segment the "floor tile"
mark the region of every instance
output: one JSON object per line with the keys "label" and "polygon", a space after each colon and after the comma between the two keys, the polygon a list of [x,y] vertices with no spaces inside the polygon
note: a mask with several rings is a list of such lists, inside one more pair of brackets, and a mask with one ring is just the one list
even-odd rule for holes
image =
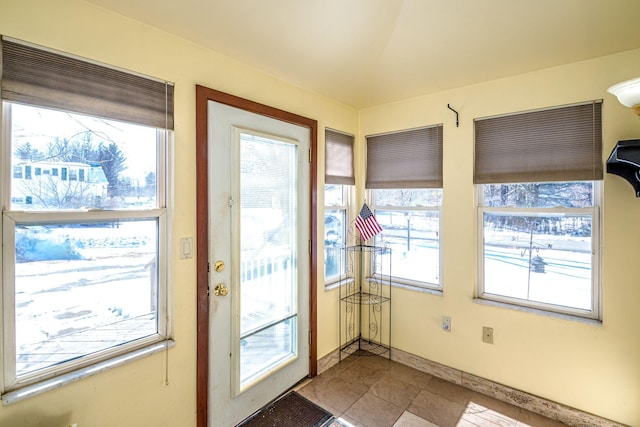
{"label": "floor tile", "polygon": [[487,409],[501,414],[511,418],[516,419],[520,416],[521,410],[520,408],[510,404],[479,393],[473,393],[472,397],[470,397],[469,402],[479,405]]}
{"label": "floor tile", "polygon": [[453,402],[443,397],[426,390],[422,390],[417,396],[407,410],[412,413],[433,423],[441,427],[455,427],[464,412],[465,406],[459,403]]}
{"label": "floor tile", "polygon": [[394,361],[377,356],[349,356],[313,379],[300,383],[297,389],[300,394],[333,414],[337,418],[326,427],[561,427],[563,424],[471,390]]}
{"label": "floor tile", "polygon": [[329,377],[333,376],[338,375],[342,372],[350,368],[351,365],[356,362],[357,358],[352,356],[342,360],[342,361],[336,364],[319,375],[318,377]]}
{"label": "floor tile", "polygon": [[433,377],[429,382],[427,386],[429,391],[442,397],[448,400],[462,405],[466,405],[467,401],[476,394],[472,391],[463,387],[435,377]]}
{"label": "floor tile", "polygon": [[342,372],[340,376],[346,381],[356,384],[360,384],[366,386],[367,388],[372,386],[384,376],[388,370],[388,367],[377,366],[365,361],[356,361],[347,369]]}
{"label": "floor tile", "polygon": [[348,420],[356,420],[363,425],[367,427],[392,427],[401,415],[403,413],[403,409],[378,397],[371,393],[366,393],[343,414],[343,417]]}
{"label": "floor tile", "polygon": [[361,397],[369,388],[361,383],[353,383],[344,379],[339,376],[331,376],[326,378],[318,378],[298,391],[300,394],[314,403],[330,412],[335,416],[339,416]]}
{"label": "floor tile", "polygon": [[416,386],[399,380],[389,373],[388,373],[370,388],[370,392],[378,397],[403,409],[406,409],[419,393],[422,390]]}
{"label": "floor tile", "polygon": [[371,427],[366,425],[362,422],[358,420],[352,419],[347,416],[343,415],[344,416],[340,417],[339,421],[343,423],[342,426],[345,427]]}
{"label": "floor tile", "polygon": [[348,424],[342,423],[341,421],[337,419],[334,419],[329,422],[329,423],[322,426],[323,427],[352,427]]}
{"label": "floor tile", "polygon": [[497,411],[485,407],[473,402],[469,402],[465,408],[465,410],[456,427],[516,427],[518,421]]}
{"label": "floor tile", "polygon": [[357,362],[370,367],[376,370],[383,370],[387,371],[394,366],[398,364],[398,363],[384,357],[376,356],[362,356],[358,358]]}
{"label": "floor tile", "polygon": [[518,419],[517,427],[566,427],[566,425],[562,423],[522,409]]}
{"label": "floor tile", "polygon": [[396,378],[406,383],[414,385],[420,388],[426,388],[428,384],[432,377],[431,375],[426,373],[399,363],[395,363],[388,372]]}
{"label": "floor tile", "polygon": [[394,423],[393,427],[440,427],[432,423],[409,412],[405,411],[395,424]]}

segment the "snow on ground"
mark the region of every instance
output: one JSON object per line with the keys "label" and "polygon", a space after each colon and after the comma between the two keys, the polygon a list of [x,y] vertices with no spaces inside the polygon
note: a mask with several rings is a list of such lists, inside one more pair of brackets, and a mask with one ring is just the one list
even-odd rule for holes
{"label": "snow on ground", "polygon": [[[53,239],[59,238],[58,234],[72,243],[82,258],[78,260],[51,260],[17,263],[15,272],[16,282],[16,345],[19,368],[33,370],[66,360],[87,352],[100,350],[130,339],[148,335],[156,331],[155,304],[152,300],[152,288],[156,282],[154,277],[155,245],[156,234],[154,221],[122,223],[117,227],[91,227],[90,231],[81,227],[57,227],[50,230]],[[142,335],[132,337],[127,330],[127,323]],[[52,346],[59,355],[51,358]],[[113,337],[117,328],[119,336]],[[140,319],[145,319],[141,328]]]}
{"label": "snow on ground", "polygon": [[[565,235],[530,234],[522,232],[502,231],[492,231],[485,234],[484,273],[484,286],[487,293],[587,310],[591,309],[591,286],[592,276],[590,238]],[[387,232],[387,246],[392,250],[391,275],[431,283],[439,283],[439,243],[436,239],[417,237],[412,233],[410,250],[407,249],[407,241],[398,235],[394,236]],[[544,272],[531,271],[529,267],[529,256],[531,251],[531,257],[540,256],[544,263]],[[382,273],[387,273],[388,260],[381,261]]]}

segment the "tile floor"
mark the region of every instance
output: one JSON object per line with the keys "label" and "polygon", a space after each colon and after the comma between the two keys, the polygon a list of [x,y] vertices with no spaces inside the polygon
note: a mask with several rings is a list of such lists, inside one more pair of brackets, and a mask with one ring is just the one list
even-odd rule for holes
{"label": "tile floor", "polygon": [[351,356],[314,378],[297,386],[297,392],[332,413],[337,419],[329,427],[353,426],[358,427],[527,427],[559,427],[563,424],[486,396],[393,361],[377,356]]}

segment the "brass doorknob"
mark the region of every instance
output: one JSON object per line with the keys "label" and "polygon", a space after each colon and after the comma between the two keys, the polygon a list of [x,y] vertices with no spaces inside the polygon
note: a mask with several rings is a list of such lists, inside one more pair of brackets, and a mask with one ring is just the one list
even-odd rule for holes
{"label": "brass doorknob", "polygon": [[214,289],[214,295],[219,296],[225,296],[227,295],[229,291],[227,287],[224,284],[220,283],[216,285]]}

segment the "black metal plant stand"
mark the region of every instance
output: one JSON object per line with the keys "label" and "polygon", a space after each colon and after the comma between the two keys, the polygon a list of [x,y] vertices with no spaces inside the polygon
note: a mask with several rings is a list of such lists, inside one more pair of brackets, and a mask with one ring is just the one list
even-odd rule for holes
{"label": "black metal plant stand", "polygon": [[347,264],[341,270],[341,283],[339,295],[340,301],[340,316],[339,329],[340,342],[339,361],[350,355],[380,355],[390,358],[391,338],[391,252],[390,248],[362,245],[343,247],[344,254],[340,259]]}

